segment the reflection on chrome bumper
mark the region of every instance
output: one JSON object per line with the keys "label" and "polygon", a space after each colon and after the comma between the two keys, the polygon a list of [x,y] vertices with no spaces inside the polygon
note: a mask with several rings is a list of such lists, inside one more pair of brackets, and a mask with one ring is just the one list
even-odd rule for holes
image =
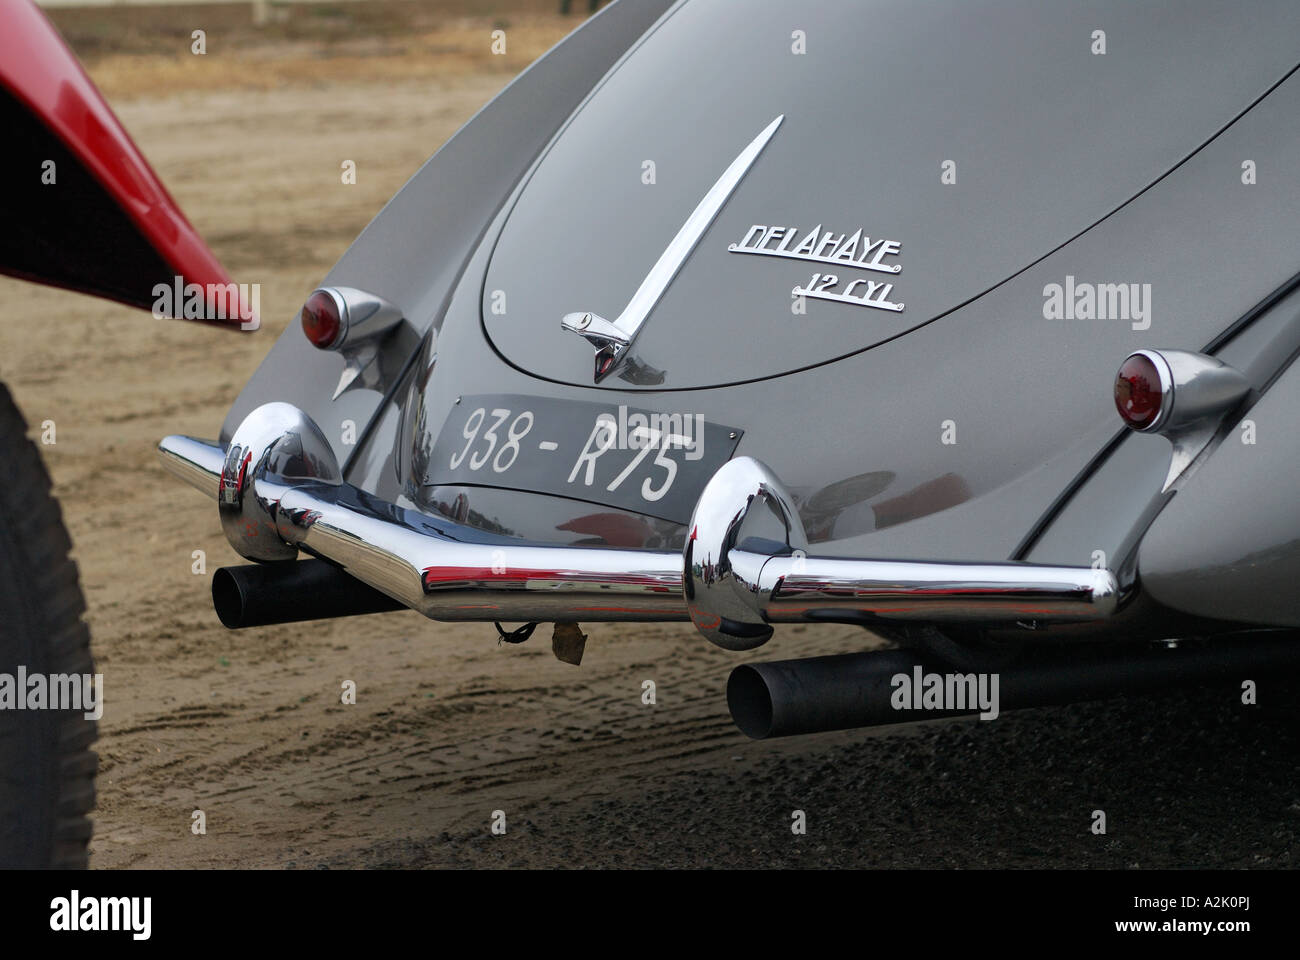
{"label": "reflection on chrome bumper", "polygon": [[[699,498],[684,553],[535,544],[496,536],[379,500],[343,482],[336,460],[309,417],[287,403],[271,403],[254,410],[234,434],[229,449],[184,436],[166,436],[159,445],[160,460],[169,472],[218,500],[224,530],[241,555],[258,560],[289,558],[300,549],[338,564],[351,575],[433,619],[453,621],[692,621],[710,640],[730,649],[754,648],[771,636],[771,624],[871,617],[900,621],[986,623],[1099,620],[1112,614],[1118,600],[1115,580],[1108,571],[1011,563],[976,564],[811,557],[796,509],[775,475],[759,461],[741,456],[720,468]],[[770,510],[786,529],[785,546],[742,538],[746,519],[757,505]]]}

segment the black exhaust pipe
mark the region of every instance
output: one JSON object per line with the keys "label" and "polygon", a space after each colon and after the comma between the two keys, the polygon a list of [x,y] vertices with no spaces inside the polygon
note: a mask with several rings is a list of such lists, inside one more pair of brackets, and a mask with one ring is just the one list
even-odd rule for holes
{"label": "black exhaust pipe", "polygon": [[318,559],[309,559],[220,568],[213,574],[212,589],[214,607],[222,624],[231,629],[392,611],[406,609],[404,605],[351,576],[336,566]]}
{"label": "black exhaust pipe", "polygon": [[1240,636],[1205,644],[1187,644],[1174,648],[1145,644],[1135,648],[1072,648],[1070,656],[1055,655],[1012,665],[991,673],[955,672],[941,665],[922,663],[918,652],[894,650],[742,665],[732,670],[727,687],[728,705],[737,727],[753,740],[975,714],[994,715],[1011,710],[1151,692],[1167,688],[1224,682],[1240,690],[1242,683],[1300,669],[1300,636],[1274,633]]}

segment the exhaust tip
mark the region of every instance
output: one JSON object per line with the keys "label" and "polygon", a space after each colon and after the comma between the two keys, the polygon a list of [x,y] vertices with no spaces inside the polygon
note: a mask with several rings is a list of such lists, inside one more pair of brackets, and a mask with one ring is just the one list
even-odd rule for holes
{"label": "exhaust tip", "polygon": [[214,608],[222,625],[230,629],[236,629],[243,625],[243,615],[245,607],[245,597],[239,580],[229,568],[220,568],[213,574],[212,587],[212,596]]}
{"label": "exhaust tip", "polygon": [[374,589],[340,569],[322,560],[311,559],[276,562],[219,568],[213,574],[211,588],[214,609],[225,628],[236,629],[393,611],[406,609],[404,604]]}
{"label": "exhaust tip", "polygon": [[771,691],[760,670],[750,665],[741,665],[732,670],[727,683],[727,702],[733,721],[746,736],[756,740],[766,739],[771,735],[773,727],[774,707]]}

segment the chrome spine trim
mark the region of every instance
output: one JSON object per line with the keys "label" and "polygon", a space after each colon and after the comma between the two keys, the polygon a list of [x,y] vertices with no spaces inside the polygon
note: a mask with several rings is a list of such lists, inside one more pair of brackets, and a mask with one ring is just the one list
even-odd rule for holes
{"label": "chrome spine trim", "polygon": [[650,270],[619,316],[612,322],[589,311],[582,311],[566,314],[561,321],[562,329],[581,335],[595,348],[594,382],[600,382],[621,365],[647,318],[719,212],[783,121],[783,113],[769,123],[735,158],[696,206]]}
{"label": "chrome spine trim", "polygon": [[[159,445],[159,457],[169,472],[215,499],[223,489],[222,472],[240,485],[239,518],[253,520],[284,548],[268,551],[277,557],[303,550],[336,563],[353,576],[431,618],[449,621],[693,621],[711,641],[736,650],[759,645],[771,635],[771,624],[867,616],[893,620],[1007,623],[1019,620],[1097,620],[1113,613],[1117,602],[1116,580],[1107,571],[1022,564],[935,563],[809,557],[803,552],[803,530],[792,501],[770,469],[747,456],[727,462],[704,489],[684,552],[558,546],[515,541],[382,501],[338,480],[327,463],[318,462],[311,418],[287,404],[269,404],[254,411],[236,433],[239,457],[231,457],[216,444],[181,436],[166,436]],[[742,537],[744,522],[755,504],[764,504],[784,526],[787,550],[761,553]],[[264,543],[248,541],[241,522],[230,541],[247,556],[268,552]],[[271,427],[278,422],[287,430],[278,435]]]}

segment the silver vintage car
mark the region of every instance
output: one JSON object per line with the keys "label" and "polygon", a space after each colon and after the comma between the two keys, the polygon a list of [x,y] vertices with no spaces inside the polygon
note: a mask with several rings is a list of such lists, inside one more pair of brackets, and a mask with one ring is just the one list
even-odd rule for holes
{"label": "silver vintage car", "polygon": [[[819,658],[743,663],[725,684],[731,715],[745,735],[762,738],[979,712],[981,678],[996,673],[1001,710],[1214,681],[1270,678],[1300,662],[1300,430],[1300,244],[1300,5],[1288,0],[1233,5],[851,0],[619,0],[585,23],[493,99],[413,176],[323,279],[209,437],[165,436],[157,452],[173,476],[213,499],[229,542],[250,563],[215,573],[215,612],[229,628],[410,608],[437,620],[491,622],[512,643],[546,624],[560,657],[579,661],[587,622],[692,621],[704,641],[741,652],[765,645],[779,658],[784,624],[860,624],[865,649]],[[137,223],[138,256],[111,295],[147,306],[161,277],[220,284],[219,267],[194,267]],[[0,568],[33,577],[10,541],[0,537]],[[160,489],[169,510],[201,509]],[[18,747],[0,738],[0,771]],[[6,635],[0,667],[20,656]]]}

